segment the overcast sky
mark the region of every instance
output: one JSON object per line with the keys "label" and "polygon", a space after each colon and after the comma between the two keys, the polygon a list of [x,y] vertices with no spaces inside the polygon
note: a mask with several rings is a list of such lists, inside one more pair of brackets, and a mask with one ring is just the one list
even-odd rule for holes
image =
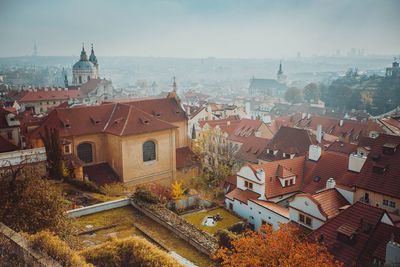
{"label": "overcast sky", "polygon": [[103,56],[143,56],[188,57],[263,58],[295,57],[299,50],[303,56],[333,54],[339,48],[343,55],[352,47],[365,49],[367,54],[400,54],[400,0],[290,0],[286,1],[236,0],[196,0],[179,1],[145,0],[141,1],[103,0],[25,0],[0,0],[0,56],[16,56],[32,54],[34,40],[36,40],[40,55],[78,55],[83,41],[88,48],[93,42],[97,54]]}

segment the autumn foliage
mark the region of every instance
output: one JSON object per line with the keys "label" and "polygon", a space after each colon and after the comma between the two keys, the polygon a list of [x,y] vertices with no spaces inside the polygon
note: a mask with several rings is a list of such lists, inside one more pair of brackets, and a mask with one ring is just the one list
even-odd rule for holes
{"label": "autumn foliage", "polygon": [[281,226],[279,230],[273,231],[272,227],[267,225],[262,226],[259,233],[248,231],[243,235],[231,241],[231,249],[224,247],[220,248],[215,255],[215,259],[219,261],[222,266],[260,266],[303,267],[316,266],[325,267],[338,266],[342,266],[342,264],[334,260],[332,255],[330,255],[325,247],[319,244],[313,243],[307,243],[300,240],[295,234],[296,228],[286,224]]}

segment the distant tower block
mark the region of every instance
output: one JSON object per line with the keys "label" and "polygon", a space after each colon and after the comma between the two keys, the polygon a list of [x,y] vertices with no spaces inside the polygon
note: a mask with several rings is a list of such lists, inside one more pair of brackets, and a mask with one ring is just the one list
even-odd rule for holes
{"label": "distant tower block", "polygon": [[36,42],[35,40],[33,48],[33,52],[32,56],[38,56],[38,51]]}

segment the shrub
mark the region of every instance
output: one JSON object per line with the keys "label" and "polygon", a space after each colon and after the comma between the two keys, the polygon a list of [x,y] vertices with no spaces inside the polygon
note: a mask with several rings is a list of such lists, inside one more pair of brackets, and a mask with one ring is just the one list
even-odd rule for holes
{"label": "shrub", "polygon": [[131,238],[119,240],[115,239],[104,243],[95,247],[85,249],[80,253],[86,260],[88,262],[100,267],[105,266],[142,266],[146,267],[171,266],[169,267],[182,266],[175,259],[146,240],[139,237],[131,237]]}
{"label": "shrub", "polygon": [[71,178],[66,178],[65,181],[70,184],[75,186],[82,190],[95,193],[104,194],[106,193],[98,186],[94,183],[90,181],[84,180],[83,181]]}
{"label": "shrub", "polygon": [[225,247],[229,249],[232,249],[232,246],[231,241],[238,237],[235,234],[228,230],[224,229],[221,229],[223,230],[220,230],[215,234],[218,239],[219,245],[221,247]]}
{"label": "shrub", "polygon": [[94,266],[91,264],[87,264],[84,258],[71,249],[67,244],[51,232],[46,230],[37,233],[28,237],[30,244],[33,249],[46,254],[58,262],[63,266],[72,267],[85,267]]}
{"label": "shrub", "polygon": [[153,204],[155,204],[159,203],[159,198],[155,195],[148,189],[145,187],[142,186],[138,187],[133,195],[134,198],[141,201]]}
{"label": "shrub", "polygon": [[246,223],[242,222],[237,222],[239,223],[236,223],[227,228],[230,231],[236,234],[239,234],[245,231],[247,227]]}
{"label": "shrub", "polygon": [[106,184],[100,188],[105,193],[109,195],[122,195],[127,192],[127,190],[126,186],[122,183],[112,183],[110,184]]}

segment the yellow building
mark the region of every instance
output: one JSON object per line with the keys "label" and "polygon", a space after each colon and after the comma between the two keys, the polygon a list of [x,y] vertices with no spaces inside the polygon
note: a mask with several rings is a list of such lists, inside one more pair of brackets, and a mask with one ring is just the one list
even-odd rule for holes
{"label": "yellow building", "polygon": [[[176,176],[176,150],[188,146],[187,126],[188,124],[186,114],[179,104],[179,100],[175,94],[171,94],[166,98],[149,99],[125,102],[106,103],[96,106],[69,108],[61,108],[53,110],[38,129],[33,131],[30,139],[32,146],[42,146],[39,134],[44,132],[46,127],[57,129],[63,142],[63,151],[64,155],[70,154],[79,158],[84,164],[84,175],[103,176],[105,171],[112,176],[118,176],[122,182],[128,185],[134,185],[157,181],[168,185]],[[98,177],[87,177],[101,183],[106,182]]]}

